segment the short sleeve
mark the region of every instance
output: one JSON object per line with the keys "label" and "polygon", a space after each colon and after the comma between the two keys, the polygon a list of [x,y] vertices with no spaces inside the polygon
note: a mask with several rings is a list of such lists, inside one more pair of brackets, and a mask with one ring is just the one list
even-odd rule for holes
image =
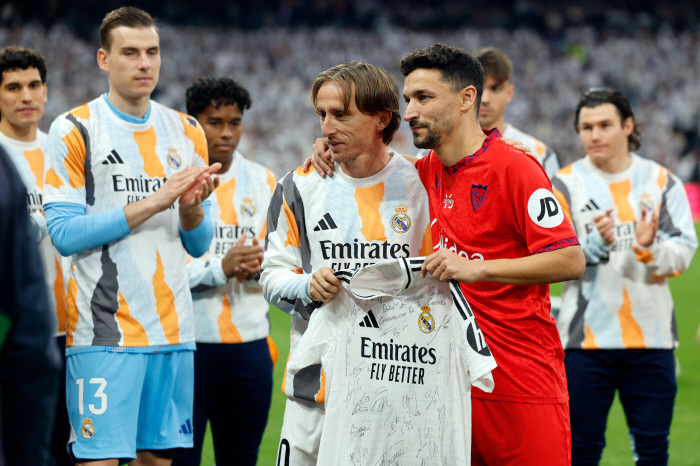
{"label": "short sleeve", "polygon": [[551,183],[542,166],[531,157],[521,154],[513,154],[505,169],[505,181],[504,185],[508,187],[506,198],[510,200],[515,227],[525,240],[528,249],[532,254],[554,250],[573,245],[579,244],[575,233],[562,207],[553,192]]}
{"label": "short sleeve", "polygon": [[85,172],[86,150],[85,140],[81,130],[85,126],[75,124],[63,115],[56,119],[51,126],[48,136],[45,158],[44,187],[43,200],[44,205],[54,202],[62,202],[73,203],[86,206],[86,177]]}

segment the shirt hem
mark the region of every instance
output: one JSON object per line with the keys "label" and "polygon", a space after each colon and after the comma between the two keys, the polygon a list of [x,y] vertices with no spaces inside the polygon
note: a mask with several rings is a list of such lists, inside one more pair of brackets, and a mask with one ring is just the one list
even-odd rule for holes
{"label": "shirt hem", "polygon": [[532,396],[508,395],[494,395],[486,393],[478,393],[476,386],[472,393],[472,398],[484,400],[509,402],[527,404],[561,404],[568,403],[568,397],[536,397]]}

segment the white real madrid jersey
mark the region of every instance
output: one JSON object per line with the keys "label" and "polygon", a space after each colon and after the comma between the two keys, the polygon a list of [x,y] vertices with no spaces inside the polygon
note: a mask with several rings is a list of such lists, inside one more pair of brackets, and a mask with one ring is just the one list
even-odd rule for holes
{"label": "white real madrid jersey", "polygon": [[[55,313],[56,321],[55,334],[60,335],[66,332],[66,299],[68,280],[70,276],[70,259],[63,258],[52,244],[47,229],[45,215],[43,209],[43,194],[44,160],[47,137],[46,133],[38,130],[36,140],[29,142],[25,142],[13,139],[0,132],[0,143],[6,151],[20,175],[27,191],[27,204],[30,216],[34,225],[37,229],[37,238],[40,238],[39,249],[42,260],[48,292],[50,306]],[[26,240],[34,240],[33,237]]]}
{"label": "white real madrid jersey", "polygon": [[258,238],[262,242],[265,238],[267,210],[277,182],[272,172],[261,165],[246,159],[236,151],[228,171],[220,176],[220,185],[210,197],[211,203],[210,214],[215,227],[215,235],[207,255],[197,259],[192,259],[188,264],[191,285],[193,277],[211,269],[211,275],[216,283],[198,283],[192,289],[196,341],[202,343],[239,343],[252,341],[268,337],[270,328],[268,313],[269,305],[263,295],[261,287],[256,279],[241,281],[235,278],[227,281],[222,268],[222,260],[245,233],[247,238],[246,245],[252,244],[252,238]]}
{"label": "white real madrid jersey", "polygon": [[[145,347],[194,342],[191,295],[185,261],[185,252],[179,233],[179,212],[177,200],[172,207],[155,215],[127,235],[102,247],[78,252],[72,256],[74,268],[68,291],[67,345],[78,347],[101,346],[122,346]],[[85,206],[87,215],[111,211],[150,196],[174,174],[189,166],[206,166],[208,159],[206,137],[195,119],[151,101],[148,117],[144,123],[130,123],[116,116],[105,100],[107,96],[102,96],[59,117],[52,124],[49,135],[45,173],[44,203],[72,203]]]}
{"label": "white real madrid jersey", "polygon": [[[688,202],[682,182],[667,169],[653,161],[631,154],[631,165],[619,174],[604,173],[595,167],[588,156],[560,170],[552,181],[555,195],[575,229],[586,259],[586,271],[581,279],[564,283],[561,310],[557,321],[564,349],[615,349],[638,348],[670,349],[677,347],[678,342],[673,301],[666,279],[679,274],[688,267],[698,244]],[[654,242],[649,248],[642,248],[636,241],[635,228],[643,210],[657,214],[659,226]],[[605,213],[608,208],[612,209],[615,239],[611,245],[606,244],[595,226],[594,217]]]}
{"label": "white real madrid jersey", "polygon": [[[278,184],[273,196],[268,213],[267,234],[262,268],[261,283],[266,297],[271,304],[292,315],[290,353],[294,352],[295,346],[308,325],[308,318],[321,303],[313,302],[307,292],[313,272],[323,267],[331,267],[334,271],[359,268],[382,260],[431,254],[432,250],[428,198],[414,165],[398,154],[392,156],[388,164],[376,174],[365,178],[350,178],[337,165],[333,177],[322,178],[311,168],[305,172],[300,168],[288,173]],[[312,401],[322,401],[323,375],[318,367],[308,369],[309,374],[304,383],[298,384],[293,396]]]}
{"label": "white real madrid jersey", "polygon": [[342,466],[389,464],[424,466],[436,465],[449,466],[469,464],[471,441],[471,383],[489,392],[494,388],[491,371],[497,366],[458,283],[442,283],[431,277],[421,278],[420,268],[424,258],[387,261],[363,268],[354,273],[340,272],[336,273],[346,284],[335,298],[312,315],[309,326],[288,363],[286,386],[289,393],[304,368],[321,363],[326,379],[325,413],[317,464]]}

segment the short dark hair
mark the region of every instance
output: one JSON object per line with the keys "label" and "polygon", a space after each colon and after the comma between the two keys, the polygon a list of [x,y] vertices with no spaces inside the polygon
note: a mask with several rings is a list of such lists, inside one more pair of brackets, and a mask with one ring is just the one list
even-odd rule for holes
{"label": "short dark hair", "polygon": [[119,27],[123,26],[131,28],[144,28],[153,27],[160,36],[159,29],[155,20],[150,14],[143,10],[135,7],[121,7],[110,12],[105,16],[99,29],[100,43],[101,48],[109,52],[112,40],[111,31]]}
{"label": "short dark hair", "polygon": [[512,63],[508,56],[500,50],[493,47],[485,47],[474,52],[474,55],[481,64],[484,70],[485,77],[490,76],[499,84],[510,81],[512,77],[513,68]]}
{"label": "short dark hair", "polygon": [[226,77],[219,78],[197,78],[186,91],[186,103],[187,113],[197,118],[209,105],[214,105],[217,109],[222,105],[232,105],[237,104],[242,114],[247,109],[251,107],[252,103],[250,96],[247,90],[230,78]]}
{"label": "short dark hair", "polygon": [[[578,129],[580,110],[584,107],[593,108],[606,103],[614,104],[620,116],[622,124],[628,118],[632,118],[634,123],[634,115],[629,101],[623,93],[613,88],[592,88],[581,95],[580,99],[576,107],[574,124],[577,134],[580,130]],[[641,145],[642,135],[635,121],[633,132],[628,137],[629,150],[633,151],[638,149]]]}
{"label": "short dark hair", "polygon": [[317,96],[320,89],[326,82],[333,82],[341,89],[345,111],[349,108],[351,102],[353,87],[355,91],[355,102],[359,111],[366,115],[377,115],[385,111],[391,112],[391,118],[388,124],[380,133],[385,144],[389,144],[392,140],[401,123],[401,116],[399,104],[399,91],[395,80],[387,71],[375,65],[359,61],[354,61],[335,66],[319,74],[312,85],[311,98],[313,108],[318,114],[317,103]]}
{"label": "short dark hair", "polygon": [[402,59],[400,65],[401,74],[405,77],[417,69],[440,69],[442,76],[442,80],[451,85],[452,92],[458,92],[469,86],[474,86],[477,92],[476,107],[477,116],[479,110],[483,91],[484,75],[484,69],[477,59],[466,51],[460,48],[438,43],[426,48],[413,50]]}
{"label": "short dark hair", "polygon": [[0,50],[0,83],[2,82],[3,76],[6,71],[22,70],[26,70],[30,68],[36,68],[39,72],[42,83],[46,83],[46,78],[47,72],[46,63],[44,57],[33,49],[17,46],[9,46]]}

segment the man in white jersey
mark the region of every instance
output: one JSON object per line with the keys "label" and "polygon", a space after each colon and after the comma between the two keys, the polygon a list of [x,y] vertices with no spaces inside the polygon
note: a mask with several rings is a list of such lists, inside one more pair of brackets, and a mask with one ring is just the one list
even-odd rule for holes
{"label": "man in white jersey", "polygon": [[221,183],[211,196],[211,214],[215,227],[215,235],[207,255],[188,263],[189,283],[193,294],[195,330],[197,349],[195,353],[194,432],[194,448],[185,450],[172,461],[174,465],[199,465],[207,422],[211,422],[216,464],[255,465],[271,402],[273,357],[276,360],[276,349],[270,338],[269,307],[258,281],[263,254],[261,242],[265,237],[267,209],[277,182],[272,172],[261,165],[246,159],[237,149],[242,134],[243,112],[252,106],[249,92],[231,78],[198,78],[186,91],[187,112],[197,118],[207,137],[210,163],[221,163],[221,168],[217,173]]}
{"label": "man in white jersey", "polygon": [[[299,168],[288,174],[278,183],[268,213],[267,233],[261,280],[266,298],[272,304],[292,315],[291,354],[308,325],[309,316],[323,303],[330,301],[339,291],[339,281],[334,275],[334,270],[353,269],[385,259],[424,255],[432,251],[427,196],[413,165],[400,155],[388,152],[387,148],[400,124],[398,89],[392,77],[379,67],[360,62],[351,62],[334,67],[320,74],[313,84],[311,95],[312,104],[320,119],[323,135],[327,138],[334,159],[337,163],[335,176],[323,178],[313,170]],[[293,382],[284,382],[286,392],[294,395],[287,399],[277,465],[315,465],[323,420],[324,375],[318,364],[297,373]]]}
{"label": "man in white jersey", "polygon": [[[70,260],[62,257],[53,246],[49,237],[42,202],[44,166],[44,153],[47,135],[38,129],[38,124],[44,113],[44,105],[47,100],[46,67],[44,58],[35,51],[24,47],[10,46],[0,50],[0,143],[5,149],[20,174],[27,190],[27,206],[42,260],[49,300],[54,322],[54,334],[60,350],[65,349],[66,298],[67,284],[70,273]],[[65,401],[65,364],[62,358],[60,394],[56,410],[53,449],[54,459],[57,465],[70,465],[70,459],[65,450],[69,432]]]}
{"label": "man in white jersey", "polygon": [[50,128],[45,169],[45,208],[51,240],[63,255],[72,255],[73,269],[69,284],[67,330],[67,406],[73,432],[69,449],[78,464],[111,465],[133,460],[131,464],[169,465],[172,449],[192,446],[192,409],[194,332],[191,297],[185,263],[186,252],[197,258],[207,251],[214,232],[208,213],[208,196],[219,180],[210,176],[222,167],[218,163],[208,167],[207,145],[203,131],[195,119],[149,100],[157,82],[160,68],[159,32],[151,16],[139,8],[123,7],[107,14],[100,28],[101,47],[97,54],[98,66],[108,74],[110,92],[57,118]]}
{"label": "man in white jersey", "polygon": [[470,465],[471,427],[471,383],[489,392],[494,388],[491,371],[496,365],[467,300],[456,283],[439,282],[432,277],[421,278],[421,267],[425,258],[401,258],[368,266],[354,272],[340,271],[336,274],[345,285],[332,301],[315,312],[307,330],[288,363],[287,379],[293,379],[302,368],[321,363],[326,379],[326,412],[318,463],[339,466],[387,462],[400,459],[399,464],[429,466]]}
{"label": "man in white jersey", "polygon": [[668,437],[677,386],[673,351],[678,345],[674,306],[667,280],[688,268],[698,244],[689,205],[682,182],[666,168],[633,152],[639,148],[641,139],[629,101],[621,92],[611,89],[593,89],[582,95],[576,109],[575,126],[587,155],[559,171],[553,179],[554,192],[576,231],[586,258],[586,271],[581,279],[565,283],[558,327],[566,353],[565,364],[569,384],[573,465],[598,465],[604,445],[607,415],[617,389],[626,415],[636,464],[668,464]]}
{"label": "man in white jersey", "polygon": [[[545,169],[547,175],[551,178],[560,167],[557,155],[553,150],[541,141],[505,122],[505,112],[514,95],[514,86],[512,82],[512,62],[503,52],[493,47],[485,47],[473,53],[484,69],[485,79],[479,114],[479,123],[483,130],[499,129],[504,137],[519,141],[530,149],[530,151]],[[430,149],[423,149],[418,152],[419,157],[429,155]]]}

